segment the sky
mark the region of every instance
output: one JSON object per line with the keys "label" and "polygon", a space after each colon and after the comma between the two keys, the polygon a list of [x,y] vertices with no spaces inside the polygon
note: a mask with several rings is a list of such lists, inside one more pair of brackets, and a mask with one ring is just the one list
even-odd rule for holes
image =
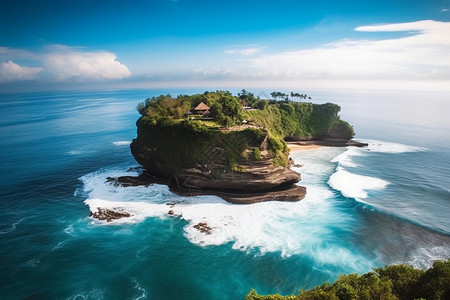
{"label": "sky", "polygon": [[450,0],[326,0],[302,1],[280,0],[276,1],[260,0],[121,0],[0,0],[0,92],[66,89],[101,89],[179,87],[234,87],[241,88],[264,87],[270,88],[285,87],[318,88],[336,87],[405,88],[420,88],[434,90],[450,90]]}

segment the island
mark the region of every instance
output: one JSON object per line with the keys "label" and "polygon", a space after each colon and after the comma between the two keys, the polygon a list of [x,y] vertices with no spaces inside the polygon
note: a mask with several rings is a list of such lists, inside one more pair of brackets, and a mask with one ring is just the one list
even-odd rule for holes
{"label": "island", "polygon": [[204,92],[203,94],[171,96],[165,95],[149,98],[136,107],[141,116],[137,121],[137,136],[131,143],[131,152],[136,160],[144,168],[142,174],[137,177],[127,176],[109,179],[124,186],[160,183],[168,185],[173,192],[180,195],[194,196],[199,195],[216,195],[231,203],[247,204],[265,201],[298,201],[304,198],[307,189],[297,184],[300,180],[300,175],[289,167],[295,163],[289,157],[289,150],[286,141],[302,144],[315,144],[333,146],[366,145],[352,141],[354,134],[353,128],[339,117],[340,106],[332,103],[313,104],[306,95],[296,93],[286,94],[278,92],[271,93],[273,99],[262,99],[243,89],[237,96],[227,91]]}

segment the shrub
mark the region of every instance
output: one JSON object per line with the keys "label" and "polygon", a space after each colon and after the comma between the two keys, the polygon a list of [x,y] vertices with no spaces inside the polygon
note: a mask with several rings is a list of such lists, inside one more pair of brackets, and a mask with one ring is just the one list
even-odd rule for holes
{"label": "shrub", "polygon": [[311,290],[305,291],[301,291],[299,295],[294,298],[290,296],[283,297],[278,295],[259,296],[255,290],[251,290],[247,295],[246,300],[281,299],[297,299],[301,300],[332,299],[346,300],[357,299],[393,299],[434,299],[439,300],[450,299],[450,260],[435,262],[432,267],[426,271],[414,269],[413,267],[404,265],[396,265],[375,269],[375,272],[370,272],[360,276],[357,274],[341,275],[334,284],[326,283]]}
{"label": "shrub", "polygon": [[252,154],[252,158],[255,160],[260,160],[261,158],[261,152],[259,148],[258,147],[254,147],[253,150]]}

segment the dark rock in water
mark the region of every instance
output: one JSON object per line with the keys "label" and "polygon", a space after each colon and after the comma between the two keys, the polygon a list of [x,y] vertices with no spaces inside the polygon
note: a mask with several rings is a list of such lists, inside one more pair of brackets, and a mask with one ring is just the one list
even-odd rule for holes
{"label": "dark rock in water", "polygon": [[174,215],[175,214],[173,210],[169,210],[168,213],[170,215]]}
{"label": "dark rock in water", "polygon": [[289,158],[289,162],[291,167],[295,167],[299,168],[303,166],[300,164],[296,164],[294,160],[290,157]]}
{"label": "dark rock in water", "polygon": [[194,224],[194,228],[207,235],[210,235],[212,231],[212,228],[207,225],[209,224],[202,222],[195,225]]}
{"label": "dark rock in water", "polygon": [[[286,185],[281,184],[275,187],[268,185],[269,189],[264,189],[256,190],[248,189],[244,191],[240,189],[235,190],[226,188],[220,190],[220,186],[224,186],[224,183],[215,185],[219,189],[213,188],[197,188],[192,186],[180,185],[174,180],[170,181],[158,180],[158,183],[167,184],[172,192],[181,196],[191,196],[214,195],[218,196],[231,203],[238,204],[249,204],[268,201],[288,201],[290,202],[302,200],[306,194],[306,188],[302,186],[298,186],[292,183],[284,184]],[[143,175],[136,177],[127,176],[116,178],[109,178],[109,181],[113,182],[118,185],[126,187],[133,186],[148,186],[153,183],[155,183],[155,178]],[[181,201],[173,202],[165,204],[172,208],[177,204],[181,203]],[[299,175],[298,174],[292,171],[292,173]]]}
{"label": "dark rock in water", "polygon": [[306,194],[306,188],[302,186],[291,185],[289,186],[272,190],[249,191],[245,192],[240,191],[220,190],[188,189],[190,190],[173,190],[176,194],[184,196],[216,195],[233,204],[250,204],[269,201],[284,201],[293,202],[302,200]]}
{"label": "dark rock in water", "polygon": [[131,167],[126,171],[129,172],[138,172],[138,173],[143,171],[143,170],[142,166],[138,166],[136,167]]}
{"label": "dark rock in water", "polygon": [[91,211],[90,216],[99,220],[107,220],[105,221],[110,222],[113,220],[129,217],[131,216],[131,214],[122,210],[121,208],[107,209],[98,207],[96,212],[92,212]]}
{"label": "dark rock in water", "polygon": [[167,180],[165,180],[159,179],[153,176],[149,176],[148,174],[144,173],[138,176],[123,176],[116,178],[118,177],[108,177],[106,178],[107,182],[111,182],[112,183],[116,186],[122,186],[126,187],[133,186],[148,186],[155,183],[166,184],[167,184]]}

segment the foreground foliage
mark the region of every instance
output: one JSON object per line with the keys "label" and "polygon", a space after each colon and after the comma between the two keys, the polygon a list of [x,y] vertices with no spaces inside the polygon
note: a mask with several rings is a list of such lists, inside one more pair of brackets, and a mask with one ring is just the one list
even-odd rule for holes
{"label": "foreground foliage", "polygon": [[246,296],[245,300],[294,300],[337,299],[341,300],[364,299],[398,299],[402,300],[417,299],[439,300],[450,299],[450,260],[435,262],[432,268],[425,271],[416,269],[410,266],[402,265],[395,265],[382,268],[374,269],[374,272],[370,272],[360,276],[356,274],[345,275],[341,275],[334,284],[325,283],[309,291],[301,291],[299,295],[282,296],[277,294],[264,296],[258,295],[255,290],[251,290]]}

